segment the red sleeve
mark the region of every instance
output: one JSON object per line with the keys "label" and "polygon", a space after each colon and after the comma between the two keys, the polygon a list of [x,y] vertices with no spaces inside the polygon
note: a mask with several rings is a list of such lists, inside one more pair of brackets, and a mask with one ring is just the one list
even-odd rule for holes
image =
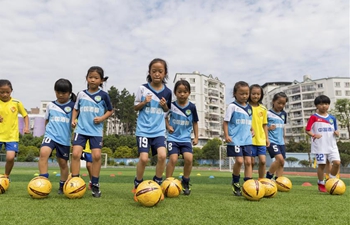
{"label": "red sleeve", "polygon": [[307,130],[305,131],[310,131],[314,122],[317,120],[316,116],[312,115],[311,115],[308,121],[305,129]]}

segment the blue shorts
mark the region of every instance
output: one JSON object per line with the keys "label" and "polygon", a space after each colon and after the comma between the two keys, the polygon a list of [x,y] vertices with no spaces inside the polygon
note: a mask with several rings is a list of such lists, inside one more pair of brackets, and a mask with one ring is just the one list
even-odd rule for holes
{"label": "blue shorts", "polygon": [[91,153],[85,152],[83,152],[81,156],[81,160],[85,160],[87,162],[91,162],[92,164],[92,157]]}
{"label": "blue shorts", "polygon": [[282,155],[284,159],[286,158],[285,145],[278,145],[271,143],[269,147],[267,147],[267,149],[271,158],[273,158],[277,155],[282,154]]}
{"label": "blue shorts", "polygon": [[17,154],[18,150],[18,142],[0,142],[0,151],[2,148],[3,143],[5,147],[6,152],[7,151],[15,151]]}
{"label": "blue shorts", "polygon": [[52,151],[55,150],[56,150],[56,155],[58,158],[62,158],[66,160],[70,159],[69,158],[70,148],[70,146],[68,146],[62,145],[54,141],[50,138],[45,136],[42,142],[41,147],[46,146],[50,148],[51,150],[50,158],[52,155]]}
{"label": "blue shorts", "polygon": [[172,155],[170,154],[175,154],[179,155],[182,154],[186,152],[193,153],[192,146],[193,145],[189,142],[179,142],[169,141],[167,142],[168,156]]}
{"label": "blue shorts", "polygon": [[143,152],[144,152],[148,153],[150,148],[151,148],[152,154],[152,156],[157,155],[157,149],[161,147],[167,148],[166,147],[166,141],[164,136],[154,137],[155,138],[150,138],[138,136],[136,137],[137,141],[138,152],[139,154]]}
{"label": "blue shorts", "polygon": [[228,157],[247,156],[251,157],[252,155],[252,147],[251,145],[241,146],[237,146],[227,145],[227,155]]}
{"label": "blue shorts", "polygon": [[252,148],[252,156],[255,157],[261,155],[266,155],[266,146],[259,146],[253,145]]}
{"label": "blue shorts", "polygon": [[102,137],[91,136],[79,134],[78,133],[74,133],[73,147],[75,145],[83,146],[81,147],[85,148],[87,141],[89,141],[90,147],[90,149],[101,149],[102,147]]}

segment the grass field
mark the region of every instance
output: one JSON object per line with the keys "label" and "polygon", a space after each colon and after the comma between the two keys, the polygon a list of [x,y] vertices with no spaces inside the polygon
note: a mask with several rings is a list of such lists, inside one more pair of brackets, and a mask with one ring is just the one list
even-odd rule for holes
{"label": "grass field", "polygon": [[[156,206],[150,208],[144,207],[133,201],[132,189],[135,172],[135,168],[109,168],[101,170],[101,188],[102,194],[101,198],[93,198],[89,189],[82,199],[68,199],[64,196],[58,195],[57,191],[59,178],[52,172],[59,172],[59,168],[50,168],[50,179],[54,188],[47,199],[32,199],[27,192],[27,184],[34,177],[34,173],[38,172],[37,168],[14,168],[11,177],[12,182],[8,191],[0,196],[1,209],[0,214],[0,224],[67,224],[71,225],[76,224],[197,224],[304,224],[350,224],[350,179],[343,179],[347,186],[346,194],[339,196],[333,196],[326,193],[319,193],[315,184],[317,179],[312,177],[288,176],[293,184],[292,190],[287,193],[279,192],[276,197],[269,199],[263,199],[257,202],[248,201],[243,197],[236,197],[232,195],[231,186],[231,172],[224,172],[205,170],[194,170],[191,177],[192,191],[190,196],[181,195],[177,198],[167,198]],[[144,179],[151,179],[154,174],[154,168],[147,168]],[[309,182],[314,185],[310,187],[301,186],[305,182]],[[178,176],[181,171],[176,170],[174,175]],[[85,181],[89,181],[87,177],[83,177]],[[215,176],[214,180],[208,177]],[[82,174],[87,172],[82,170]],[[113,173],[115,177],[110,176]]]}

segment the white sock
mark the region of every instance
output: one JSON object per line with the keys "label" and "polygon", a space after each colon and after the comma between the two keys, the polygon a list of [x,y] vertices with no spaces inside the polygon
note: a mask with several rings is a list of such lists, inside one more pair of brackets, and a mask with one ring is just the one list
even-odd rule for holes
{"label": "white sock", "polygon": [[324,180],[320,181],[319,179],[318,184],[320,184],[324,185],[325,184]]}
{"label": "white sock", "polygon": [[337,177],[331,174],[329,174],[329,178],[335,178]]}

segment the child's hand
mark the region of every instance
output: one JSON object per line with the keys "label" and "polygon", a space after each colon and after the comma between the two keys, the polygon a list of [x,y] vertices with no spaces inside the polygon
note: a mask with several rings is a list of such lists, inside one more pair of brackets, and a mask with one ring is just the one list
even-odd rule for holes
{"label": "child's hand", "polygon": [[268,129],[269,130],[275,130],[276,129],[276,125],[275,124],[271,124],[270,128],[269,126]]}
{"label": "child's hand", "polygon": [[323,136],[320,134],[315,134],[312,136],[312,140],[315,141],[317,139],[319,139]]}
{"label": "child's hand", "polygon": [[159,103],[160,104],[163,109],[165,105],[166,106],[167,101],[166,100],[163,96]]}
{"label": "child's hand", "polygon": [[335,136],[339,137],[340,134],[338,130],[335,130],[334,133]]}
{"label": "child's hand", "polygon": [[149,103],[152,99],[152,94],[148,94],[145,99],[144,101],[146,104]]}
{"label": "child's hand", "polygon": [[266,147],[269,147],[270,146],[270,142],[268,138],[266,141]]}
{"label": "child's hand", "polygon": [[94,123],[97,124],[101,123],[102,121],[103,123],[103,119],[100,117],[95,117],[94,119]]}
{"label": "child's hand", "polygon": [[77,123],[76,121],[72,121],[71,125],[74,129],[76,127]]}
{"label": "child's hand", "polygon": [[194,138],[192,142],[193,145],[197,145],[198,143],[198,138]]}
{"label": "child's hand", "polygon": [[225,140],[227,143],[231,143],[232,141],[232,140],[228,135],[226,138],[225,136]]}
{"label": "child's hand", "polygon": [[174,132],[174,128],[172,126],[168,126],[167,128],[169,133],[173,133]]}
{"label": "child's hand", "polygon": [[3,121],[3,119],[0,114],[0,123],[4,122]]}
{"label": "child's hand", "polygon": [[24,134],[29,134],[30,133],[29,129],[25,127],[23,130]]}

